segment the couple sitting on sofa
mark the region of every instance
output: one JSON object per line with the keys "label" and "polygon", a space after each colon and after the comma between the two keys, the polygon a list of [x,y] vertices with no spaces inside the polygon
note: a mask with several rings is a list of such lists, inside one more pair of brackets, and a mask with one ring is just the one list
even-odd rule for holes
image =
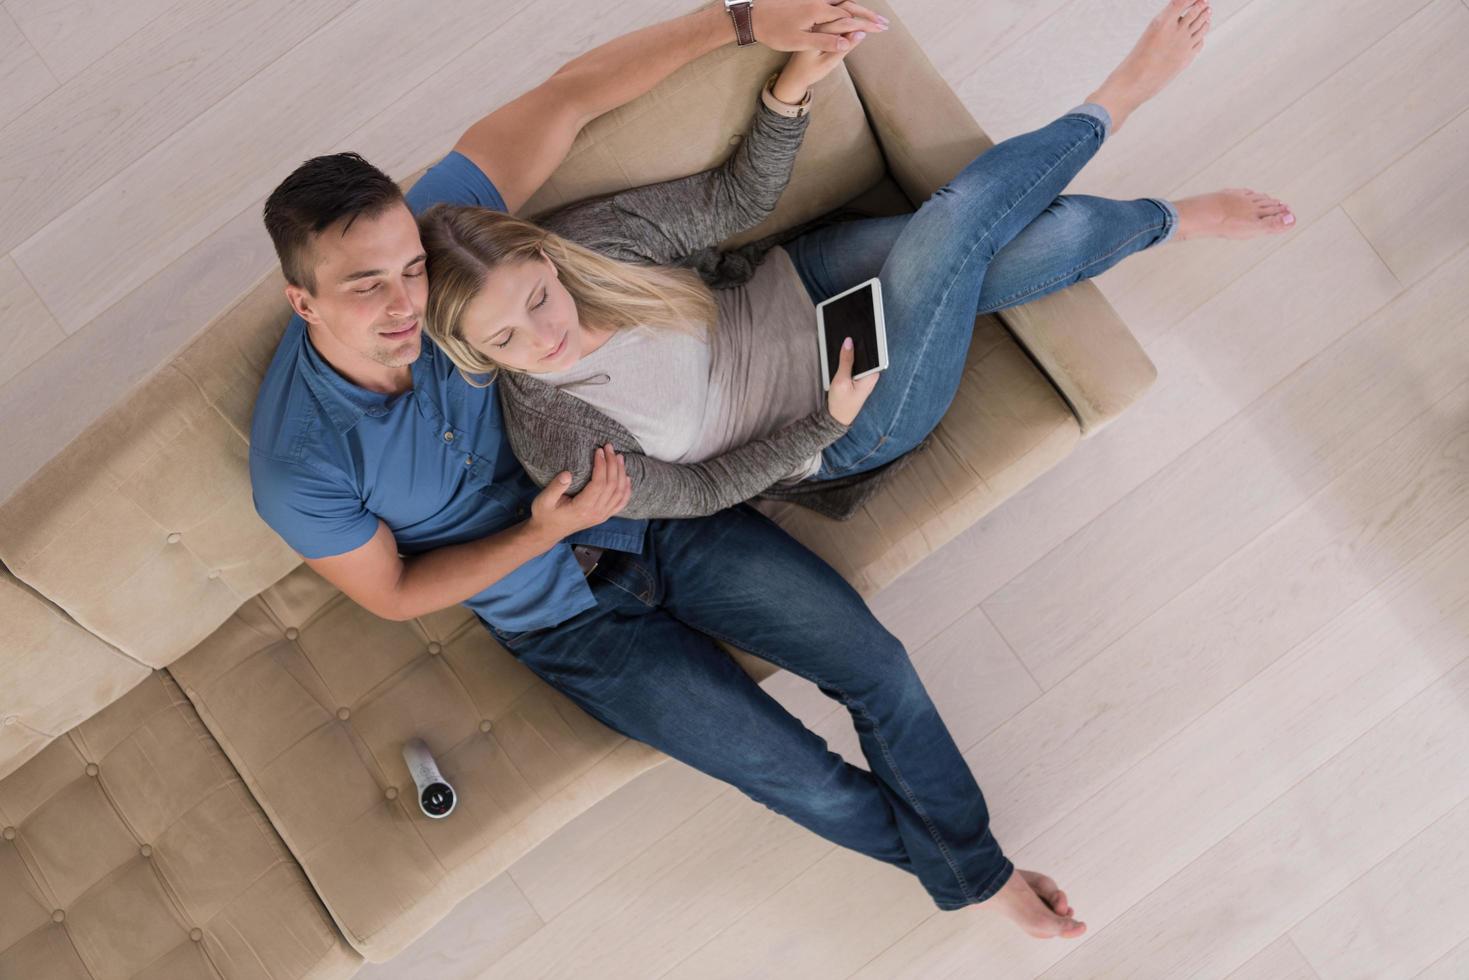
{"label": "couple sitting on sofa", "polygon": [[[1083,103],[1043,128],[993,146],[911,215],[817,223],[784,240],[721,254],[715,245],[769,215],[788,180],[807,122],[809,89],[859,43],[881,43],[882,19],[854,3],[760,0],[754,30],[764,43],[796,53],[755,98],[755,122],[732,158],[715,170],[570,206],[533,223],[510,217],[560,164],[579,129],[737,33],[717,6],[620,38],[571,62],[545,83],[480,121],[407,193],[359,157],[345,153],[307,161],[274,190],[264,210],[295,312],[260,388],[251,434],[251,477],[258,512],[318,572],[370,611],[400,621],[464,602],[517,658],[607,726],[727,782],[827,839],[912,872],[942,910],[989,902],[1034,936],[1079,936],[1085,929],[1054,880],[1014,868],[991,833],[983,795],[901,646],[834,570],[742,501],[765,492],[844,514],[940,421],[958,386],[976,313],[1016,305],[1103,271],[1130,253],[1173,239],[1281,232],[1293,221],[1283,204],[1246,190],[1226,191],[1177,202],[1062,196],[1063,189],[1128,115],[1184,68],[1202,46],[1210,16],[1208,0],[1169,0],[1126,59]],[[849,350],[823,404],[813,304],[877,275],[883,284],[890,367],[853,382]],[[752,681],[718,645],[721,639],[812,681],[851,711],[871,772],[847,764]]]}

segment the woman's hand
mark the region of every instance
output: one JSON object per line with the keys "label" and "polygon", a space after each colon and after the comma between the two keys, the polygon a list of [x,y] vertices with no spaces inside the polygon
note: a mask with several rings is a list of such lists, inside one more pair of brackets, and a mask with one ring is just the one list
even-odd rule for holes
{"label": "woman's hand", "polygon": [[854,359],[854,351],[851,339],[847,337],[844,341],[839,357],[838,369],[831,382],[827,400],[827,408],[830,415],[843,425],[850,426],[877,383],[881,372],[874,372],[854,381],[851,376]]}
{"label": "woman's hand", "polygon": [[[853,50],[867,37],[867,30],[855,30],[843,35],[849,43],[845,50],[834,52],[810,50],[796,51],[788,60],[774,86],[773,93],[777,99],[792,105],[799,104],[804,98],[811,86],[831,72]],[[843,4],[854,8],[865,12],[865,8],[855,8],[855,4]]]}
{"label": "woman's hand", "polygon": [[578,531],[598,525],[624,509],[630,500],[631,485],[622,456],[615,453],[610,443],[596,450],[590,480],[574,497],[565,494],[571,481],[571,472],[562,472],[537,495],[532,503],[529,523],[543,539],[553,544]]}

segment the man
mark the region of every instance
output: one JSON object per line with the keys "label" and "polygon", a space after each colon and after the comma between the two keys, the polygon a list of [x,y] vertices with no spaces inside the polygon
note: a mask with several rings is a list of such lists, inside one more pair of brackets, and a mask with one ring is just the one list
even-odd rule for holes
{"label": "man", "polygon": [[[505,439],[495,388],[470,386],[423,335],[419,321],[427,295],[425,258],[413,213],[441,201],[515,210],[553,173],[586,122],[646,92],[679,67],[749,31],[747,6],[730,16],[721,4],[614,40],[570,62],[540,86],[478,121],[405,198],[391,179],[351,153],[308,160],[274,191],[264,209],[295,312],[262,385],[252,426],[251,471],[257,510],[314,569],[368,610],[389,619],[406,620],[460,602],[469,606],[516,657],[604,723],[723,780],[829,839],[913,872],[945,910],[990,900],[1035,936],[1081,935],[1063,893],[1045,876],[1015,871],[989,832],[984,799],[903,650],[838,574],[756,512],[744,506],[699,520],[643,522],[616,518],[631,490],[617,454],[599,451],[591,483],[572,497],[567,474],[540,492],[516,462]],[[851,709],[873,772],[851,767],[758,687],[714,642],[723,639],[815,682]],[[777,49],[842,53],[861,33],[882,31],[882,19],[850,0],[758,0],[753,37]]]}

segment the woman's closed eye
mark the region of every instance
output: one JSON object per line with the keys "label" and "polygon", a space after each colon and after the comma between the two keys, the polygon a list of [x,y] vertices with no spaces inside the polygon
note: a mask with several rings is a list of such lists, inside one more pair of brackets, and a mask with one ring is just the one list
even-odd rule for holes
{"label": "woman's closed eye", "polygon": [[[503,349],[510,343],[514,336],[514,331],[512,330],[505,334],[505,339],[501,342],[491,345],[497,348]],[[548,290],[543,290],[541,299],[531,307],[532,310],[538,309],[546,303],[548,299]]]}

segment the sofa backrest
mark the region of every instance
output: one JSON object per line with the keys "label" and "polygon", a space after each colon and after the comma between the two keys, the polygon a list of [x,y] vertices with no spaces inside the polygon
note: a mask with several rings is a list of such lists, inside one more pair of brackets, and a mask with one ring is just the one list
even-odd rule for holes
{"label": "sofa backrest", "polygon": [[[26,639],[0,653],[0,666],[13,662],[37,673],[28,685],[0,684],[0,718],[34,718],[37,736],[23,740],[0,733],[0,762],[38,751],[48,738],[99,709],[142,677],[146,667],[165,667],[212,633],[247,600],[291,572],[301,561],[254,513],[247,467],[249,422],[256,392],[288,317],[279,272],[272,272],[176,357],[87,430],[0,506],[0,562],[98,640],[87,650],[38,667],[30,648],[59,641]],[[608,190],[695,172],[723,160],[748,126],[762,82],[785,57],[765,50],[728,48],[689,65],[650,94],[593,122],[577,139],[565,163],[522,212],[532,214]],[[883,177],[882,157],[849,77],[841,70],[823,81],[793,181],[771,220],[739,237],[742,241],[803,222],[853,197]],[[31,596],[36,622],[61,622],[54,609],[41,612]],[[0,593],[25,606],[13,582]],[[71,623],[53,630],[69,637],[81,632]]]}

